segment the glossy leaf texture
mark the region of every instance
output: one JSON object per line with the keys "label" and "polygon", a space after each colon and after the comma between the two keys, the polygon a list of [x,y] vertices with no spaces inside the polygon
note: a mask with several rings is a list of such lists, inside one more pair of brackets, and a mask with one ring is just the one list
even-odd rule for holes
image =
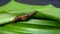
{"label": "glossy leaf texture", "polygon": [[[27,21],[21,21],[21,22],[17,22],[17,23],[11,23],[3,26],[0,26],[0,32],[1,34],[9,34],[10,33],[10,34],[58,34],[59,33],[59,27],[58,26],[56,27],[55,23],[53,26],[48,26],[53,24],[46,24],[49,23],[49,22],[52,23],[51,21],[45,21],[45,20],[36,20],[36,19],[32,19]],[[45,24],[43,24],[44,22]],[[40,24],[41,24],[41,25]],[[43,24],[43,25],[42,24]],[[55,26],[55,27],[54,27]]]}
{"label": "glossy leaf texture", "polygon": [[12,15],[8,13],[5,13],[1,12],[0,15],[0,25],[3,24],[7,23],[12,21],[16,16]]}
{"label": "glossy leaf texture", "polygon": [[[59,11],[60,13],[60,8],[56,8],[51,5],[41,6],[35,5],[31,5],[19,3],[15,1],[11,1],[11,2],[4,6],[0,7],[1,8],[0,11],[3,11],[1,12],[5,11],[15,15],[23,15],[29,13],[33,11],[37,11],[38,13],[34,16],[32,17],[37,18],[44,18],[48,17],[48,19],[52,19],[59,21],[60,18],[59,13],[60,15]],[[51,17],[52,17],[53,18],[51,18]]]}
{"label": "glossy leaf texture", "polygon": [[[60,8],[56,8],[51,5],[52,4],[44,6],[31,5],[19,3],[13,0],[12,1],[5,5],[0,7],[0,24],[2,24],[0,27],[0,34],[60,34],[60,23],[58,22],[56,22],[60,20],[60,15],[59,17],[60,12],[59,14],[60,10]],[[11,22],[16,16],[21,15],[29,14],[30,12],[34,12],[32,11],[37,11],[37,15],[36,13],[35,15],[31,17],[31,19],[25,21],[15,22],[17,23]],[[39,18],[39,19],[35,19],[35,18]],[[53,21],[56,20],[57,20],[57,21]],[[7,12],[7,13],[6,14],[6,12]],[[42,19],[42,18],[43,18],[44,19]],[[48,19],[49,19],[49,20],[48,21]],[[6,23],[8,24],[5,24]],[[40,19],[40,18],[41,18],[41,19]]]}

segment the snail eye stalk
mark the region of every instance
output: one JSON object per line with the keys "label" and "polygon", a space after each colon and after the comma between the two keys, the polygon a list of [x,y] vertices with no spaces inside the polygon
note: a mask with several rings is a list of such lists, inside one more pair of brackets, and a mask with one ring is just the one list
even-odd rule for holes
{"label": "snail eye stalk", "polygon": [[15,22],[23,20],[26,20],[37,13],[37,11],[34,11],[34,12],[24,15],[20,16],[16,16],[14,20],[12,21]]}

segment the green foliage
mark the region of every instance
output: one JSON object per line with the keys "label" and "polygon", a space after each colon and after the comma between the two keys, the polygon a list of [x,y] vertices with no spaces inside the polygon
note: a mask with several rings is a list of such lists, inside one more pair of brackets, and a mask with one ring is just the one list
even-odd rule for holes
{"label": "green foliage", "polygon": [[[18,2],[12,0],[10,3],[8,3],[7,5],[0,7],[0,24],[1,26],[0,26],[0,34],[60,34],[60,23],[56,21],[60,21],[60,16],[59,15],[60,15],[60,8],[55,8],[55,7],[53,7],[52,5],[46,5],[46,6],[37,6],[37,5],[35,6],[35,5],[22,4],[22,3],[18,3]],[[34,15],[34,16],[32,16],[32,19],[26,20],[26,21],[20,21],[20,22],[16,22],[15,24],[14,22],[11,22],[15,17],[19,15],[24,15],[29,13],[33,11],[37,11],[37,14]],[[43,20],[43,19],[51,19],[51,20]],[[35,19],[35,18],[39,18],[39,19]],[[40,18],[43,18],[43,19],[40,19]],[[7,23],[6,25],[5,23]],[[8,12],[6,13],[6,12]],[[34,18],[34,19],[33,18]],[[54,20],[55,20],[55,21]]]}

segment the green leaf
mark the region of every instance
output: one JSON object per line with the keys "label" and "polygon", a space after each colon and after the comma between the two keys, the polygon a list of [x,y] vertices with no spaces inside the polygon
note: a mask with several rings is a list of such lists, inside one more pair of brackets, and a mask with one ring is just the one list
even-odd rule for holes
{"label": "green leaf", "polygon": [[44,7],[42,6],[38,6],[25,4],[19,3],[15,1],[12,0],[11,2],[4,6],[0,7],[1,9],[0,10],[22,10],[29,9],[27,10],[32,9],[39,9]]}
{"label": "green leaf", "polygon": [[60,15],[59,17],[60,12],[60,8],[47,8],[39,10],[41,14],[45,16],[45,18],[53,19],[59,21],[60,21]]}
{"label": "green leaf", "polygon": [[59,13],[60,15],[59,11],[60,13],[60,9],[58,8],[53,7],[51,4],[47,5],[48,6],[43,6],[31,5],[20,3],[17,2],[12,0],[11,2],[4,6],[0,7],[1,8],[0,11],[3,12],[3,11],[8,12],[15,15],[23,15],[29,13],[33,11],[37,11],[38,13],[32,17],[35,18],[46,18],[46,17],[50,19],[54,19],[55,20],[60,21],[59,19],[60,19]]}
{"label": "green leaf", "polygon": [[0,25],[3,24],[11,22],[15,17],[16,16],[6,13],[0,13]]}
{"label": "green leaf", "polygon": [[42,25],[49,26],[60,26],[60,24],[59,23],[55,21],[43,20],[33,19],[31,19],[27,21],[22,21],[19,23],[26,24],[31,24],[40,25],[44,26]]}
{"label": "green leaf", "polygon": [[[59,19],[59,12],[60,10],[58,8],[56,8],[51,5],[50,4],[46,6],[38,6],[38,5],[28,5],[28,4],[19,3],[13,0],[9,3],[7,5],[0,7],[1,8],[0,11],[4,12],[3,11],[6,11],[10,13],[12,13],[16,15],[17,14],[17,15],[25,14],[25,13],[28,13],[33,11],[38,11],[38,13],[34,16],[35,18],[47,18],[44,15],[41,15],[41,12],[42,14],[45,14],[46,12],[47,16],[49,18],[49,16],[52,16],[54,19]],[[55,16],[56,18],[54,18]],[[57,12],[57,11],[59,11]],[[38,16],[36,17],[36,16]],[[17,11],[17,12],[16,11]],[[49,13],[50,12],[50,13]],[[48,13],[48,14],[47,13]],[[57,13],[58,13],[58,14]],[[52,19],[52,18],[51,19]]]}
{"label": "green leaf", "polygon": [[[32,20],[18,22],[19,23],[13,23],[2,26],[0,26],[0,33],[5,34],[10,34],[8,33],[13,34],[58,34],[60,32],[56,32],[60,30],[56,30],[60,27],[53,27],[55,24],[52,26],[46,26],[45,21],[47,24],[47,22],[50,23],[48,22],[52,23],[50,21],[46,21],[42,20],[30,19]],[[41,23],[45,24],[45,27],[44,25],[40,25],[41,24],[43,24]],[[51,23],[50,25],[52,25]],[[39,24],[38,23],[39,21]],[[37,23],[37,24],[36,25],[36,23]]]}
{"label": "green leaf", "polygon": [[[20,22],[16,22],[16,23],[11,22],[17,15],[24,15],[29,13],[33,11],[37,11],[38,13],[33,16],[32,16],[32,18],[49,18],[50,19],[58,20],[59,21],[59,18],[60,18],[59,13],[60,10],[59,10],[60,8],[55,8],[55,7],[53,7],[51,4],[45,6],[29,5],[28,4],[22,4],[22,3],[19,3],[13,0],[9,3],[1,7],[0,7],[0,24],[4,24],[2,26],[0,26],[0,34],[60,34],[60,23],[57,22],[55,21],[53,21],[51,20],[51,21],[50,20],[30,19],[26,21],[20,21]],[[9,23],[9,24],[5,24],[5,23]],[[5,13],[8,12],[8,13]],[[10,22],[10,23],[9,23]]]}

